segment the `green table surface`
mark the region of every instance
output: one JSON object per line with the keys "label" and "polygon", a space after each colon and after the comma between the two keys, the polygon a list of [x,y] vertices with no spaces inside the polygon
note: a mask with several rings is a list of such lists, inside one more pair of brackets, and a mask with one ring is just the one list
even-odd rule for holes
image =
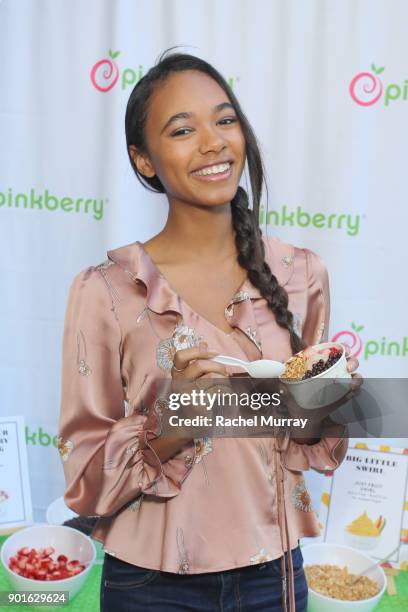
{"label": "green table surface", "polygon": [[[95,565],[92,569],[83,587],[73,600],[65,606],[41,608],[20,605],[0,606],[0,610],[11,612],[20,612],[24,609],[58,610],[82,612],[99,612],[99,594],[102,565]],[[403,612],[408,610],[408,571],[400,571],[399,575],[394,578],[397,590],[397,595],[390,597],[386,592],[375,609],[375,612]],[[3,567],[1,565],[0,570],[0,591],[7,591],[12,589]],[[0,536],[0,547],[1,547],[7,536]]]}

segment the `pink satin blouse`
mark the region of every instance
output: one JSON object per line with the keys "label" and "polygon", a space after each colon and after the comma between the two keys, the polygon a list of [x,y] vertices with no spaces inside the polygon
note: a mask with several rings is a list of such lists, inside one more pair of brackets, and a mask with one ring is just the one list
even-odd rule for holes
{"label": "pink satin blouse", "polygon": [[[139,242],[108,251],[108,259],[79,273],[74,279],[70,290],[64,329],[59,449],[66,480],[65,502],[76,513],[100,517],[93,534],[110,554],[138,566],[178,573],[198,573],[224,570],[260,563],[280,557],[285,549],[297,547],[299,537],[319,535],[319,526],[302,473],[310,468],[322,471],[336,469],[345,456],[348,441],[339,437],[324,438],[314,445],[300,444],[290,439],[281,449],[273,438],[197,438],[186,445],[171,459],[162,463],[150,445],[162,406],[149,393],[154,378],[169,377],[175,351],[195,345],[202,337],[212,350],[247,360],[266,358],[284,361],[291,355],[288,332],[277,325],[273,314],[256,288],[247,279],[226,306],[225,314],[234,332],[227,334],[193,311],[173,290]],[[294,247],[275,238],[264,238],[267,262],[289,296],[289,308],[294,313],[297,330],[308,345],[327,340],[329,318],[329,288],[327,271],[321,258],[311,251]],[[283,472],[284,488],[279,484]]]}

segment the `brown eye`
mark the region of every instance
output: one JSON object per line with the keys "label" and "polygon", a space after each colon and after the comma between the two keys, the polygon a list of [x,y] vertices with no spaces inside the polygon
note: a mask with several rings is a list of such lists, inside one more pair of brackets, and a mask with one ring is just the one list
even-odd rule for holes
{"label": "brown eye", "polygon": [[228,117],[223,119],[218,122],[224,124],[224,122],[228,121],[232,122],[230,123],[225,125],[230,125],[237,122],[237,118],[235,117]]}
{"label": "brown eye", "polygon": [[180,128],[171,134],[172,138],[173,136],[184,135],[184,134],[182,133],[187,131],[188,134],[189,128]]}

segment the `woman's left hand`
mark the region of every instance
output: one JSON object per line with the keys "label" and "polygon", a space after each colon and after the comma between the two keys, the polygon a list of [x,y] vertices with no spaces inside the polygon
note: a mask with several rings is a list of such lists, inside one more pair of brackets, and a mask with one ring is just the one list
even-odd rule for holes
{"label": "woman's left hand", "polygon": [[360,374],[356,372],[359,366],[359,361],[356,357],[351,355],[351,349],[348,345],[343,343],[343,345],[345,348],[345,355],[347,362],[347,371],[352,375],[352,381],[350,386],[350,390],[353,391],[357,390],[363,383],[363,378]]}

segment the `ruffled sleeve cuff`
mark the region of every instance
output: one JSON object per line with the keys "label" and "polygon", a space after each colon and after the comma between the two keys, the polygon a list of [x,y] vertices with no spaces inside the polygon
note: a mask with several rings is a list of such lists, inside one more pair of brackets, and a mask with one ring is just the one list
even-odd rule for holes
{"label": "ruffled sleeve cuff", "polygon": [[185,479],[193,467],[195,454],[195,445],[193,441],[185,445],[175,456],[163,463],[162,462],[151,445],[150,441],[159,437],[155,431],[151,429],[143,430],[139,435],[139,443],[146,474],[149,476],[150,482],[146,482],[143,489],[143,493],[166,497],[172,497],[176,495],[180,492],[182,483]]}
{"label": "ruffled sleeve cuff", "polygon": [[182,483],[191,469],[194,461],[186,460],[194,457],[193,453],[195,446],[193,442],[178,452],[176,456],[163,463],[149,442],[159,437],[156,426],[158,421],[152,412],[149,416],[137,414],[133,414],[118,421],[112,428],[105,445],[105,453],[104,470],[117,470],[117,479],[125,471],[132,470],[137,478],[137,483],[140,493],[155,495],[161,497],[174,497],[180,492]]}
{"label": "ruffled sleeve cuff", "polygon": [[[311,445],[298,443],[289,439],[286,449],[282,453],[282,463],[286,469],[296,471],[305,471],[311,468],[318,471],[323,472],[332,471],[339,467],[346,455],[348,447],[348,437],[323,437],[316,443]],[[332,429],[331,433],[336,433],[336,428],[339,436],[345,434],[345,427],[342,425],[335,425]]]}

